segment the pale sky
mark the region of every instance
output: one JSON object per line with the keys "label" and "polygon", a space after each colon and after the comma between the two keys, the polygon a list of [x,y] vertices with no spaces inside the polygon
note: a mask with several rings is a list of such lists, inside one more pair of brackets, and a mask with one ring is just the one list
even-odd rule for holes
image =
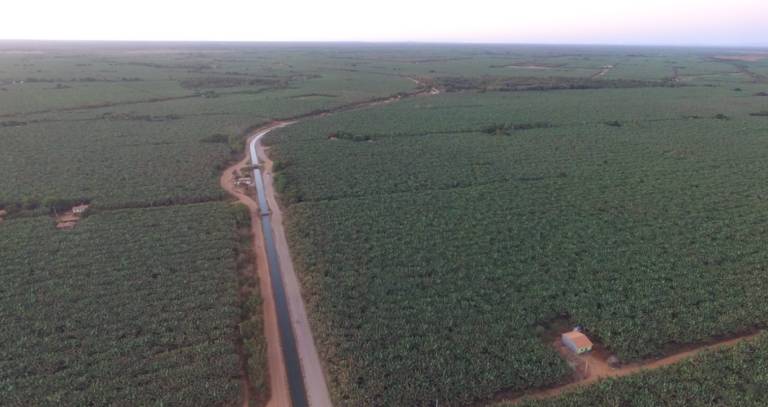
{"label": "pale sky", "polygon": [[252,41],[378,41],[594,44],[747,45],[768,46],[768,0],[481,0],[461,1],[439,0],[391,0],[377,1],[355,0],[213,0],[4,0],[0,4],[0,39]]}

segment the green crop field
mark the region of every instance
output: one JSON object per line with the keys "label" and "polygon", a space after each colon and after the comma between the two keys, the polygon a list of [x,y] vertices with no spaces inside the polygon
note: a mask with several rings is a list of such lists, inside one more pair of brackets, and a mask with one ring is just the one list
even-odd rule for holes
{"label": "green crop field", "polygon": [[[42,54],[0,55],[0,143],[0,206],[33,209],[53,199],[88,200],[98,207],[113,208],[219,200],[224,196],[217,183],[222,164],[229,160],[231,149],[241,149],[245,130],[277,118],[290,117],[413,89],[414,84],[403,76],[346,71],[328,56],[299,51],[244,49],[225,52],[198,53],[142,54],[99,51],[90,56],[75,56],[62,50]],[[41,169],[40,157],[46,165]]]}
{"label": "green crop field", "polygon": [[[219,183],[220,172],[241,155],[248,130],[279,119],[301,119],[267,136],[293,258],[335,406],[480,406],[569,381],[573,370],[548,342],[562,326],[581,324],[593,340],[622,362],[639,362],[690,347],[768,327],[768,256],[763,243],[768,235],[768,60],[749,62],[718,59],[733,50],[716,49],[462,45],[189,45],[169,46],[58,44],[29,53],[0,52],[0,208],[8,213],[0,224],[0,338],[5,345],[0,356],[0,405],[232,405],[240,402],[243,383],[251,384],[252,406],[269,398],[260,300],[256,294],[245,214],[231,206]],[[656,371],[608,381],[575,393],[530,405],[659,405],[760,405],[765,384],[765,338]],[[90,202],[92,212],[71,231],[56,231],[53,216],[63,205]],[[396,96],[400,99],[364,107],[358,104]]]}
{"label": "green crop field", "polygon": [[[0,217],[0,274],[6,283],[0,293],[3,352],[0,363],[0,405],[238,405],[247,374],[252,406],[266,402],[270,393],[260,303],[244,217],[223,203],[228,199],[218,182],[224,167],[240,156],[248,129],[268,122],[414,90],[416,86],[404,73],[356,71],[334,56],[339,51],[262,47],[152,49],[60,44],[43,46],[41,51],[14,53],[14,44],[4,44],[12,51],[0,53],[0,208],[8,214]],[[55,229],[54,213],[80,201],[91,203],[90,215],[67,233]]]}
{"label": "green crop field", "polygon": [[[625,363],[661,355],[680,346],[747,332],[767,325],[764,239],[768,230],[766,167],[768,120],[752,113],[765,110],[768,99],[754,95],[768,86],[744,76],[724,85],[717,76],[732,68],[695,55],[672,52],[659,57],[604,56],[617,65],[605,78],[579,82],[568,78],[539,80],[453,74],[444,81],[455,92],[311,120],[278,131],[267,139],[280,169],[276,179],[289,210],[290,239],[315,320],[315,333],[327,360],[332,391],[339,405],[460,405],[492,399],[498,392],[516,392],[566,381],[571,371],[543,338],[564,322],[583,325],[593,337]],[[702,76],[680,83],[672,80],[672,67],[682,65]],[[559,70],[582,63],[558,57]],[[536,63],[543,64],[552,59],[539,56]]]}
{"label": "green crop field", "polygon": [[232,346],[239,314],[237,294],[235,214],[221,202],[171,208],[135,209],[104,212],[87,217],[73,230],[65,233],[55,230],[47,217],[22,218],[3,223],[0,244],[3,284],[0,294],[2,355],[0,359],[0,397],[5,405],[134,405],[235,403],[239,396],[239,362]]}

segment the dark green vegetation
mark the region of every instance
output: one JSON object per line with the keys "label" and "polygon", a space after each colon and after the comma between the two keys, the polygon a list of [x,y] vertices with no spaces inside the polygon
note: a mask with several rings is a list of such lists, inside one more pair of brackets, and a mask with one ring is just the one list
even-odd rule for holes
{"label": "dark green vegetation", "polygon": [[411,90],[416,84],[401,75],[346,71],[343,63],[316,49],[275,49],[267,47],[216,48],[207,50],[189,49],[68,49],[64,45],[39,53],[1,53],[0,59],[0,205],[15,209],[35,209],[51,199],[87,199],[100,208],[139,207],[223,200],[224,194],[216,182],[232,151],[242,149],[246,129],[278,118],[290,117]]}
{"label": "dark green vegetation", "polygon": [[[626,362],[669,352],[678,347],[745,332],[768,325],[765,237],[768,233],[768,164],[768,122],[750,113],[766,110],[766,99],[754,95],[768,84],[702,54],[668,51],[646,56],[606,49],[602,55],[527,57],[544,65],[558,65],[558,77],[579,76],[582,65],[589,81],[615,81],[601,86],[537,90],[465,87],[460,91],[306,121],[276,132],[267,138],[281,167],[278,177],[288,209],[290,239],[314,320],[315,335],[327,361],[333,396],[339,405],[464,405],[492,398],[497,392],[529,389],[566,381],[569,368],[539,336],[562,318],[585,326],[589,334]],[[481,55],[461,64],[476,64],[463,75],[469,84],[488,81]],[[427,62],[437,77],[457,62]],[[590,76],[607,64],[616,66],[600,76]],[[622,81],[641,81],[635,86],[613,86]]]}
{"label": "dark green vegetation", "polygon": [[[393,103],[307,120],[271,134],[277,184],[287,209],[291,244],[335,402],[341,406],[400,406],[467,405],[491,400],[497,392],[530,390],[566,380],[570,369],[540,336],[565,319],[585,326],[589,334],[625,361],[643,359],[678,347],[768,326],[765,238],[768,231],[768,137],[767,61],[739,62],[715,59],[723,50],[454,46],[176,46],[172,48],[73,48],[62,45],[36,53],[0,52],[0,205],[11,213],[0,226],[0,275],[7,282],[0,291],[3,353],[0,362],[0,399],[12,404],[235,404],[245,371],[256,403],[267,399],[261,312],[242,213],[227,208],[217,180],[227,162],[240,152],[247,129],[277,119],[300,117],[435,86],[442,94],[407,98]],[[745,381],[744,398],[756,394],[766,350],[763,341],[650,375],[614,381],[583,395],[598,404],[670,382],[682,396],[698,401],[697,389],[738,405],[729,380]],[[80,201],[91,202],[93,213],[71,232],[55,232],[49,210]],[[728,370],[722,381],[706,372],[687,372],[699,363],[713,371]],[[699,388],[684,387],[692,373],[703,383]]]}
{"label": "dark green vegetation", "polygon": [[[757,407],[768,405],[768,338],[763,334],[754,342],[745,343],[731,349],[708,352],[693,359],[655,371],[647,372],[633,376],[605,381],[580,391],[550,400],[517,404],[521,407],[566,407],[599,406],[731,406]],[[498,407],[509,406],[502,402]]]}
{"label": "dark green vegetation", "polygon": [[65,233],[55,230],[49,217],[38,217],[13,220],[1,224],[0,253],[3,283],[0,289],[0,344],[0,397],[3,405],[23,406],[34,405],[212,405],[224,402],[234,403],[240,396],[240,366],[233,345],[238,317],[237,282],[234,273],[238,240],[235,228],[242,215],[221,202],[177,207],[103,212],[87,217],[73,230]]}
{"label": "dark green vegetation", "polygon": [[[217,180],[229,161],[242,150],[246,130],[277,118],[290,117],[415,89],[415,83],[399,75],[345,71],[343,65],[319,50],[260,47],[185,47],[54,45],[28,44],[0,44],[0,208],[9,212],[0,226],[0,322],[3,347],[0,359],[0,405],[238,405],[244,373],[248,375],[252,405],[261,405],[269,396],[261,302],[252,266],[249,231],[242,213],[228,209]],[[50,215],[82,202],[90,202],[93,213],[70,232],[57,231]]]}
{"label": "dark green vegetation", "polygon": [[563,90],[623,88],[670,87],[681,86],[676,82],[670,79],[666,80],[647,81],[627,79],[598,79],[574,77],[519,77],[515,78],[501,77],[466,78],[468,77],[439,77],[435,79],[435,83],[449,92],[476,90],[483,92],[490,91],[540,91]]}

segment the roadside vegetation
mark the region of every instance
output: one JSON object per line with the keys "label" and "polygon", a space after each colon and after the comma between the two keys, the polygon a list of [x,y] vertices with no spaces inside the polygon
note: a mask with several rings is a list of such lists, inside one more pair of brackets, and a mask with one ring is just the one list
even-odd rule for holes
{"label": "roadside vegetation", "polygon": [[264,328],[264,319],[258,274],[254,265],[256,255],[253,250],[253,237],[251,233],[251,220],[247,207],[241,206],[236,209],[238,244],[236,248],[236,262],[238,274],[239,287],[240,322],[238,326],[238,344],[240,348],[242,368],[246,375],[245,381],[249,388],[249,402],[255,406],[265,405],[270,398],[269,373],[267,369],[267,345],[263,338]]}

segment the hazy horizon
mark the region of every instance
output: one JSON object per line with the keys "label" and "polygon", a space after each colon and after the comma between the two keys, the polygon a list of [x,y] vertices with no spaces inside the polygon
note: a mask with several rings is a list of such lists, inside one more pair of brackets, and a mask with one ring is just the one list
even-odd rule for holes
{"label": "hazy horizon", "polygon": [[215,3],[137,0],[130,3],[105,3],[93,0],[79,0],[63,3],[52,0],[39,0],[34,9],[17,2],[4,6],[4,14],[11,17],[0,28],[0,40],[204,42],[308,42],[508,44],[517,45],[616,45],[663,46],[768,47],[768,2],[753,0],[711,1],[681,0],[677,1],[647,0],[643,4],[602,0],[579,2],[556,0],[517,4],[490,0],[477,0],[467,5],[445,4],[431,0],[419,2],[393,0],[384,5],[363,4],[347,0],[333,0],[321,3],[302,1],[257,4],[243,0],[226,0]]}

